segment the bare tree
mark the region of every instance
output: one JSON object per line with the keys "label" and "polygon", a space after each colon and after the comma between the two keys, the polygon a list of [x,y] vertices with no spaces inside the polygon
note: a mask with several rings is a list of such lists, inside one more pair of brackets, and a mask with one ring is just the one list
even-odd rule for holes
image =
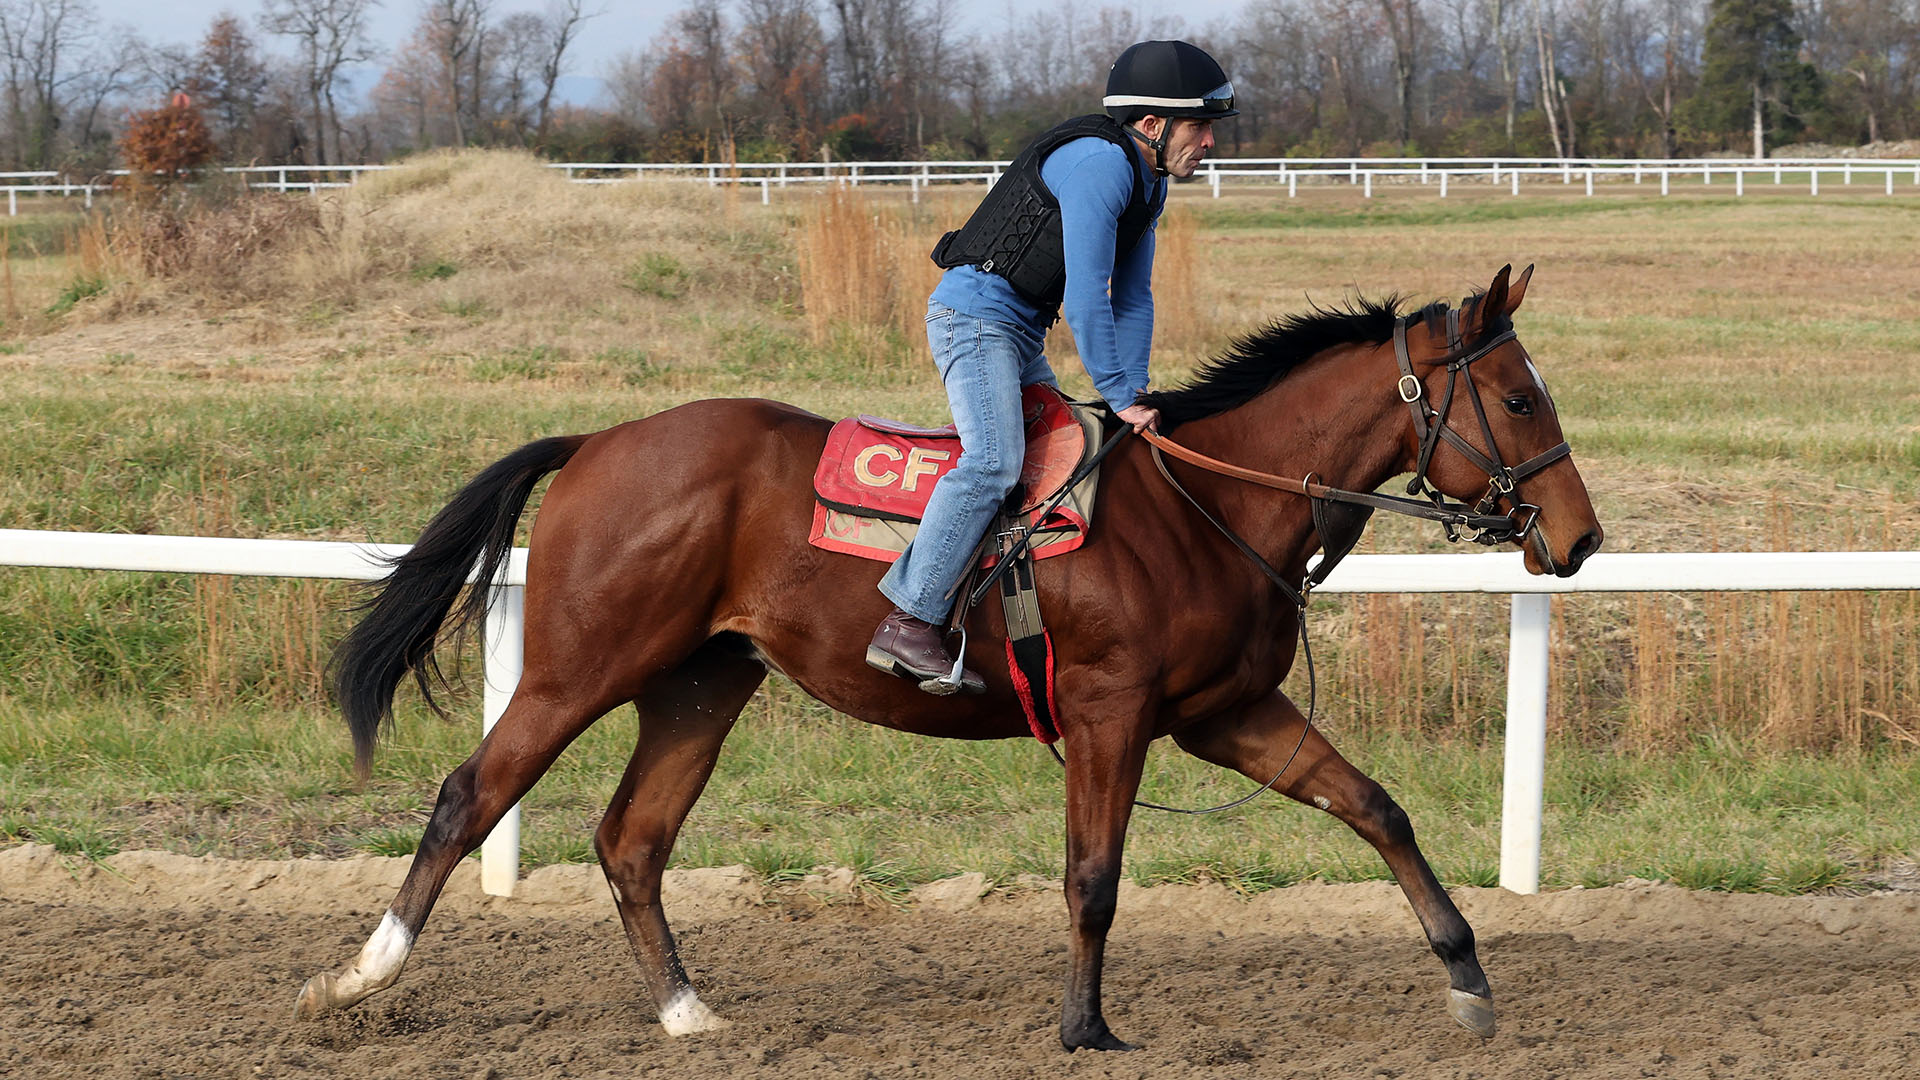
{"label": "bare tree", "polygon": [[[1490,39],[1497,32],[1491,21],[1488,0],[1439,0],[1453,35],[1457,69],[1454,74],[1455,100],[1454,116],[1471,116],[1475,109],[1479,80],[1478,69]],[[1500,0],[1491,0],[1496,7]]]}
{"label": "bare tree", "polygon": [[480,123],[488,29],[489,0],[426,0],[422,15],[422,26],[436,53],[454,144],[463,146],[473,137]]}
{"label": "bare tree", "polygon": [[[1557,71],[1556,46],[1549,21],[1548,12],[1543,10],[1542,0],[1532,0],[1536,46],[1542,102],[1548,123],[1556,157],[1570,157],[1574,153],[1571,120],[1566,108],[1567,95]],[[1562,134],[1563,118],[1566,122],[1565,139]]]}
{"label": "bare tree", "polygon": [[329,164],[329,135],[333,162],[341,160],[341,131],[335,93],[342,67],[372,59],[376,50],[366,35],[368,15],[380,0],[265,0],[263,24],[271,33],[294,38],[300,55],[313,132],[312,164]]}
{"label": "bare tree", "polygon": [[1492,25],[1500,66],[1504,103],[1504,129],[1507,146],[1511,148],[1515,138],[1519,72],[1514,60],[1516,44],[1515,35],[1506,16],[1512,0],[1492,0]]}
{"label": "bare tree", "polygon": [[765,137],[786,142],[804,154],[818,133],[819,117],[827,92],[826,45],[813,0],[741,0],[742,25],[734,46],[743,70],[749,102],[757,102],[761,129]]}
{"label": "bare tree", "polygon": [[6,66],[6,108],[14,162],[31,169],[47,168],[55,163],[61,116],[68,91],[86,72],[72,60],[92,41],[94,13],[85,0],[7,0],[0,4],[0,62]]}
{"label": "bare tree", "polygon": [[602,76],[616,116],[638,127],[645,127],[657,123],[648,108],[649,90],[654,72],[654,61],[651,51],[629,51],[617,56],[603,68]]}
{"label": "bare tree", "polygon": [[1653,0],[1623,12],[1621,66],[1658,123],[1661,157],[1678,157],[1677,113],[1698,47],[1697,9],[1685,0]]}
{"label": "bare tree", "polygon": [[1398,109],[1397,140],[1403,146],[1411,142],[1414,86],[1417,60],[1416,39],[1417,20],[1414,0],[1378,0],[1393,44],[1393,65],[1395,98]]}
{"label": "bare tree", "polygon": [[534,117],[547,51],[545,23],[541,16],[530,12],[515,12],[501,20],[494,35],[498,41],[493,50],[491,91],[483,94],[483,112],[488,113],[499,133],[521,143],[531,141],[535,125]]}
{"label": "bare tree", "polygon": [[238,160],[249,137],[268,82],[267,68],[240,19],[224,13],[211,24],[195,57],[187,88],[201,103],[212,122],[213,134],[226,160]]}
{"label": "bare tree", "polygon": [[114,131],[105,118],[112,113],[108,103],[139,85],[143,44],[129,34],[122,32],[95,49],[78,68],[78,75],[71,84],[64,103],[65,152],[87,168],[105,168],[115,156]]}
{"label": "bare tree", "polygon": [[542,92],[538,103],[535,141],[541,143],[545,141],[552,117],[552,103],[557,83],[566,70],[566,53],[580,31],[582,22],[598,13],[583,12],[582,0],[553,0],[543,20],[543,41],[545,48],[541,66]]}

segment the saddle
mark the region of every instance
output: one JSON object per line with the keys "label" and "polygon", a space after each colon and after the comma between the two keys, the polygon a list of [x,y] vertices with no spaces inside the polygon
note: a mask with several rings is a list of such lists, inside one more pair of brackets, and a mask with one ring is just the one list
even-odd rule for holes
{"label": "saddle", "polygon": [[[927,428],[860,414],[834,424],[814,477],[816,506],[808,542],[821,549],[892,563],[914,538],[936,482],[957,465],[962,452],[956,427]],[[1051,386],[1035,384],[1023,388],[1022,403],[1026,426],[1026,448],[1020,480],[1003,513],[1012,523],[1032,531],[1031,556],[1040,560],[1075,550],[1085,542],[1098,485],[1098,471],[1088,476],[1042,521],[1032,520],[1100,445],[1101,423],[1096,410],[1072,403]],[[999,559],[995,545],[989,544],[981,566],[991,566]]]}

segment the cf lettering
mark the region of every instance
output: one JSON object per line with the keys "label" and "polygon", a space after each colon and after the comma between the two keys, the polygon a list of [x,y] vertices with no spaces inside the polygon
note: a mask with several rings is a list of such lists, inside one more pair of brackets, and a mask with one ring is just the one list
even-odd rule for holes
{"label": "cf lettering", "polygon": [[915,448],[909,453],[904,470],[905,481],[902,489],[909,492],[916,491],[919,478],[939,471],[940,464],[951,458],[951,453],[947,451],[935,451],[924,448]]}
{"label": "cf lettering", "polygon": [[900,479],[900,474],[891,470],[875,473],[872,466],[875,459],[884,458],[890,462],[899,462],[902,456],[898,448],[885,445],[874,445],[863,450],[855,457],[854,468],[855,476],[861,483],[875,487],[889,486]]}

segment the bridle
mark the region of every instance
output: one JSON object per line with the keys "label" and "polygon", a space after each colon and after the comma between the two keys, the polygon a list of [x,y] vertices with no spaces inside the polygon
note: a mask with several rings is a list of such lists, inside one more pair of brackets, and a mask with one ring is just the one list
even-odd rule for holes
{"label": "bridle", "polygon": [[[1519,483],[1571,454],[1564,440],[1514,467],[1504,464],[1470,366],[1517,336],[1510,327],[1468,349],[1460,337],[1461,312],[1436,303],[1418,314],[1396,319],[1392,338],[1400,375],[1395,390],[1408,407],[1419,446],[1414,474],[1406,490],[1418,499],[1332,488],[1308,478],[1296,479],[1255,471],[1207,456],[1150,431],[1144,433],[1162,476],[1257,565],[1296,603],[1304,603],[1304,594],[1286,582],[1235,533],[1205,509],[1168,471],[1162,453],[1210,472],[1308,497],[1313,503],[1317,529],[1331,517],[1326,504],[1343,504],[1370,512],[1377,509],[1438,522],[1451,542],[1465,540],[1488,546],[1526,539],[1536,528],[1540,507],[1522,501]],[[1445,316],[1449,346],[1447,354],[1425,363],[1445,366],[1449,377],[1437,411],[1429,402],[1425,382],[1415,373],[1406,340],[1409,325]],[[1449,501],[1428,479],[1433,453],[1443,439],[1488,476],[1488,491],[1472,505]],[[1463,379],[1490,457],[1445,421]],[[1352,545],[1336,546],[1321,528],[1324,556],[1308,576],[1308,590],[1321,583]]]}
{"label": "bridle", "polygon": [[[1489,477],[1489,487],[1464,520],[1440,517],[1450,542],[1465,539],[1487,546],[1525,539],[1534,529],[1541,508],[1520,500],[1518,483],[1570,454],[1570,446],[1565,440],[1512,468],[1504,464],[1477,386],[1472,381],[1471,364],[1517,336],[1510,326],[1469,350],[1461,339],[1461,312],[1435,303],[1418,316],[1397,318],[1392,339],[1401,376],[1395,389],[1408,407],[1420,446],[1414,475],[1406,490],[1443,512],[1464,508],[1463,504],[1450,504],[1428,481],[1429,464],[1440,440],[1447,442]],[[1406,340],[1407,328],[1416,319],[1437,321],[1444,313],[1449,353],[1430,363],[1446,365],[1448,381],[1438,410],[1428,404],[1424,380],[1415,374]],[[1463,377],[1488,453],[1484,453],[1446,423],[1458,385]],[[1506,514],[1496,513],[1502,501],[1509,504]]]}

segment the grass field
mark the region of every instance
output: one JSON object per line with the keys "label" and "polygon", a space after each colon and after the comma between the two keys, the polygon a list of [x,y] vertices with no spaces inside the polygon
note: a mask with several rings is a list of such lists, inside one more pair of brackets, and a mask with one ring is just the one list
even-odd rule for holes
{"label": "grass field", "polygon": [[[329,201],[251,202],[91,223],[72,215],[23,220],[4,247],[5,336],[0,351],[0,527],[406,541],[472,472],[528,438],[598,428],[704,395],[778,396],[833,417],[863,410],[925,421],[942,417],[941,391],[912,335],[931,275],[922,253],[978,197],[790,197],[770,209],[698,187],[570,188],[511,154],[433,158]],[[1157,379],[1167,382],[1263,319],[1359,292],[1459,297],[1507,262],[1540,266],[1517,325],[1552,389],[1614,551],[1914,548],[1920,497],[1920,198],[1822,184],[1822,196],[1675,184],[1674,194],[1479,191],[1347,190],[1180,192],[1161,242]],[[1650,875],[1708,887],[1789,890],[1860,884],[1920,857],[1920,633],[1914,596],[1573,597],[1558,602],[1546,881],[1560,886]],[[368,790],[353,790],[343,728],[327,711],[319,677],[348,590],[328,584],[0,569],[0,833],[87,854],[136,845],[244,855],[410,850],[440,777],[471,748],[472,731],[427,720],[411,705]],[[1057,767],[1033,745],[956,746],[902,738],[837,721],[777,683],[753,704],[676,856],[685,864],[743,861],[775,876],[829,862],[857,867],[882,889],[962,869],[1056,874],[1061,861]],[[1506,607],[1497,597],[1366,597],[1315,601],[1323,712],[1333,737],[1407,805],[1443,878],[1483,883],[1495,864]],[[1277,802],[1226,821],[1138,820],[1129,865],[1142,881],[1216,877],[1252,888],[1310,877],[1349,881],[1385,872],[1337,823]],[[589,831],[632,739],[629,716],[592,731],[529,799],[529,853],[534,862],[590,858]],[[1216,801],[1239,785],[1166,749],[1150,761],[1152,790],[1172,800]],[[1382,521],[1368,536],[1372,551],[1443,547],[1426,529]],[[1063,333],[1054,354],[1070,390],[1088,390]]]}

